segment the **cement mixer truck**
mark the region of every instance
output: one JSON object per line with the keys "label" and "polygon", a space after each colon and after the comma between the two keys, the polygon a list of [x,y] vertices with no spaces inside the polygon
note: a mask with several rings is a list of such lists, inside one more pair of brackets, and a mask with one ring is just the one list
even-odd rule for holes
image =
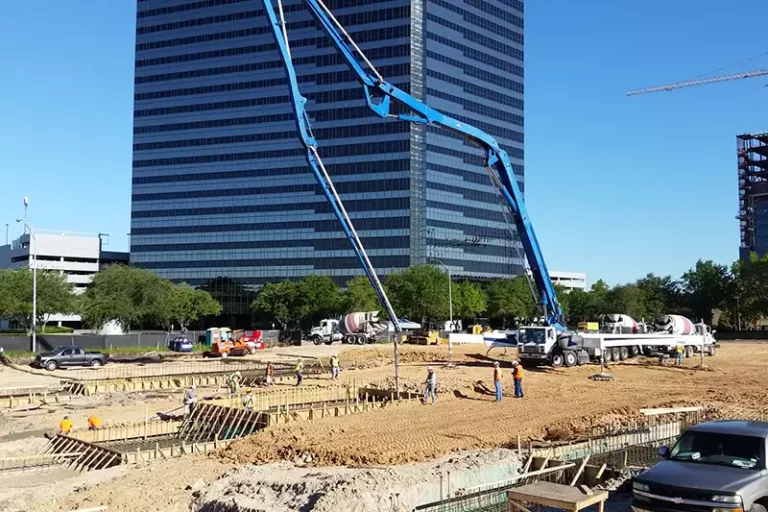
{"label": "cement mixer truck", "polygon": [[702,323],[696,324],[684,317],[677,315],[664,315],[653,323],[652,329],[647,327],[645,323],[636,321],[628,315],[618,314],[603,315],[600,332],[580,332],[566,338],[559,338],[554,330],[548,326],[520,328],[518,332],[518,358],[523,365],[574,366],[597,361],[602,357],[605,362],[618,362],[641,354],[670,353],[681,343],[685,348],[685,356],[690,357],[697,353],[713,356],[716,351],[716,342],[710,327]]}
{"label": "cement mixer truck", "polygon": [[309,338],[315,345],[330,344],[335,341],[351,344],[358,344],[373,343],[386,338],[389,330],[388,322],[380,320],[378,311],[371,311],[367,312],[352,312],[339,319],[323,319],[318,326],[312,328]]}

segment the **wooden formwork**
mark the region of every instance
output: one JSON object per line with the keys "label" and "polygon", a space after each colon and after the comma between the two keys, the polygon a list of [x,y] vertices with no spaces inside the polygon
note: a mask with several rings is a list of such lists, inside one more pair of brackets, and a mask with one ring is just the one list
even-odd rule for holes
{"label": "wooden formwork", "polygon": [[201,443],[247,436],[266,427],[266,421],[264,415],[261,411],[251,411],[207,403],[201,403],[196,405],[192,412],[185,420],[179,429],[178,434],[179,440],[189,443]]}
{"label": "wooden formwork", "polygon": [[69,435],[70,437],[92,443],[100,443],[112,441],[125,441],[133,439],[145,439],[162,436],[169,436],[177,434],[182,424],[180,421],[173,421],[167,422],[153,421],[129,425],[125,425],[110,427],[94,430],[81,429],[72,431]]}
{"label": "wooden formwork", "polygon": [[[40,455],[47,455],[53,459],[57,459],[67,467],[79,471],[95,469],[104,469],[123,463],[123,454],[116,450],[67,436],[59,434],[51,440]],[[73,456],[70,454],[78,454]]]}
{"label": "wooden formwork", "polygon": [[51,390],[46,389],[33,391],[31,389],[25,394],[21,394],[0,396],[0,409],[11,409],[26,406],[34,406],[47,403],[59,403],[70,400],[73,397],[71,393],[61,389]]}
{"label": "wooden formwork", "polygon": [[158,443],[148,449],[140,449],[123,453],[123,462],[129,464],[160,459],[164,460],[185,455],[204,453],[208,453],[227,446],[235,440],[231,439],[229,440],[215,440],[210,442],[200,443],[190,443],[188,444],[184,442],[176,443],[166,446],[162,446]]}

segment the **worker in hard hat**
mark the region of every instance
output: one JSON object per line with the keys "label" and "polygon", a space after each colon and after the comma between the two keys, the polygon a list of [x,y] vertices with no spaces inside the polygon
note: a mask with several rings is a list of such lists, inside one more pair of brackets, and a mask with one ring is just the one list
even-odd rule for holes
{"label": "worker in hard hat", "polygon": [[191,414],[195,406],[197,400],[196,393],[196,385],[192,383],[185,392],[183,398],[183,402],[185,409],[185,414]]}
{"label": "worker in hard hat", "polygon": [[71,431],[73,426],[73,422],[71,420],[69,415],[64,415],[63,419],[60,421],[58,429],[57,434],[65,435],[69,435]]}
{"label": "worker in hard hat", "polygon": [[494,363],[494,378],[493,376],[494,381],[496,397],[496,402],[500,402],[502,399],[502,371],[500,367],[500,363],[498,361]]}
{"label": "worker in hard hat", "polygon": [[518,361],[513,361],[512,365],[513,369],[512,373],[514,382],[514,394],[515,398],[523,398],[524,396],[522,385],[523,377],[523,370],[521,366]]}
{"label": "worker in hard hat", "polygon": [[338,380],[340,368],[339,360],[338,356],[335,354],[331,356],[330,361],[332,377],[332,380]]}
{"label": "worker in hard hat", "polygon": [[265,381],[267,386],[271,385],[273,381],[273,376],[274,370],[273,366],[271,362],[267,362],[267,363],[265,371]]}
{"label": "worker in hard hat", "polygon": [[95,415],[91,415],[88,419],[87,421],[89,430],[98,430],[102,428],[102,423],[100,419]]}
{"label": "worker in hard hat", "polygon": [[228,382],[229,386],[230,396],[235,396],[239,393],[240,381],[242,376],[240,371],[236,371],[229,377]]}
{"label": "worker in hard hat", "polygon": [[436,375],[434,371],[434,368],[430,366],[428,369],[428,374],[425,383],[426,387],[424,393],[424,404],[426,404],[430,395],[431,395],[431,402],[434,406],[436,398],[435,396],[436,380]]}
{"label": "worker in hard hat", "polygon": [[299,386],[302,382],[303,378],[303,363],[300,359],[295,366],[295,370],[297,381],[295,386]]}
{"label": "worker in hard hat", "polygon": [[244,409],[248,411],[254,411],[254,398],[252,394],[252,388],[246,388],[246,394],[244,395],[242,400]]}

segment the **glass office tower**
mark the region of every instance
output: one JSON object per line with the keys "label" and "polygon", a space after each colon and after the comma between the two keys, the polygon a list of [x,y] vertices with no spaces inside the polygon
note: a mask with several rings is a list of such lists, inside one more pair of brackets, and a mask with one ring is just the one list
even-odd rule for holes
{"label": "glass office tower", "polygon": [[[363,272],[304,159],[293,121],[284,72],[259,0],[138,0],[136,49],[131,244],[131,262],[166,277],[211,289],[231,314],[245,314],[254,289],[267,282],[325,273],[342,283]],[[362,89],[299,0],[284,0],[294,63],[325,163],[378,272],[383,275],[412,265],[437,260],[450,267],[453,275],[481,279],[522,273],[522,261],[517,236],[505,220],[499,197],[488,176],[482,151],[446,131],[377,118],[364,104]],[[523,2],[518,0],[325,0],[327,4],[385,78],[436,109],[493,134],[510,155],[522,187],[523,166]]]}

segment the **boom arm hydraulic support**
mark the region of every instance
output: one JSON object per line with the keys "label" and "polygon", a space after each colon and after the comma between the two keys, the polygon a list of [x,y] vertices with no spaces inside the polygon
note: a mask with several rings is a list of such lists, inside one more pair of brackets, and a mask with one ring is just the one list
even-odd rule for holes
{"label": "boom arm hydraulic support", "polygon": [[[562,321],[562,312],[532,225],[528,216],[521,192],[515,178],[513,168],[507,154],[492,136],[470,125],[458,121],[431,108],[402,90],[386,82],[367,59],[344,29],[321,0],[303,0],[317,22],[344,58],[363,87],[367,104],[375,114],[383,118],[392,118],[413,123],[438,126],[463,137],[484,150],[491,178],[505,199],[515,223],[539,296],[540,302],[546,322],[560,331],[565,331]],[[306,101],[299,93],[290,56],[284,24],[280,33],[271,0],[263,0],[270,22],[274,24],[277,42],[288,69],[294,102],[300,101],[301,118],[298,122],[301,135],[313,144],[311,148],[316,148],[316,143],[309,132],[307,117],[302,105]],[[408,107],[409,113],[393,113],[392,101]],[[355,51],[363,58],[371,71],[367,71],[356,59]],[[310,149],[308,153],[316,155],[316,149]]]}

